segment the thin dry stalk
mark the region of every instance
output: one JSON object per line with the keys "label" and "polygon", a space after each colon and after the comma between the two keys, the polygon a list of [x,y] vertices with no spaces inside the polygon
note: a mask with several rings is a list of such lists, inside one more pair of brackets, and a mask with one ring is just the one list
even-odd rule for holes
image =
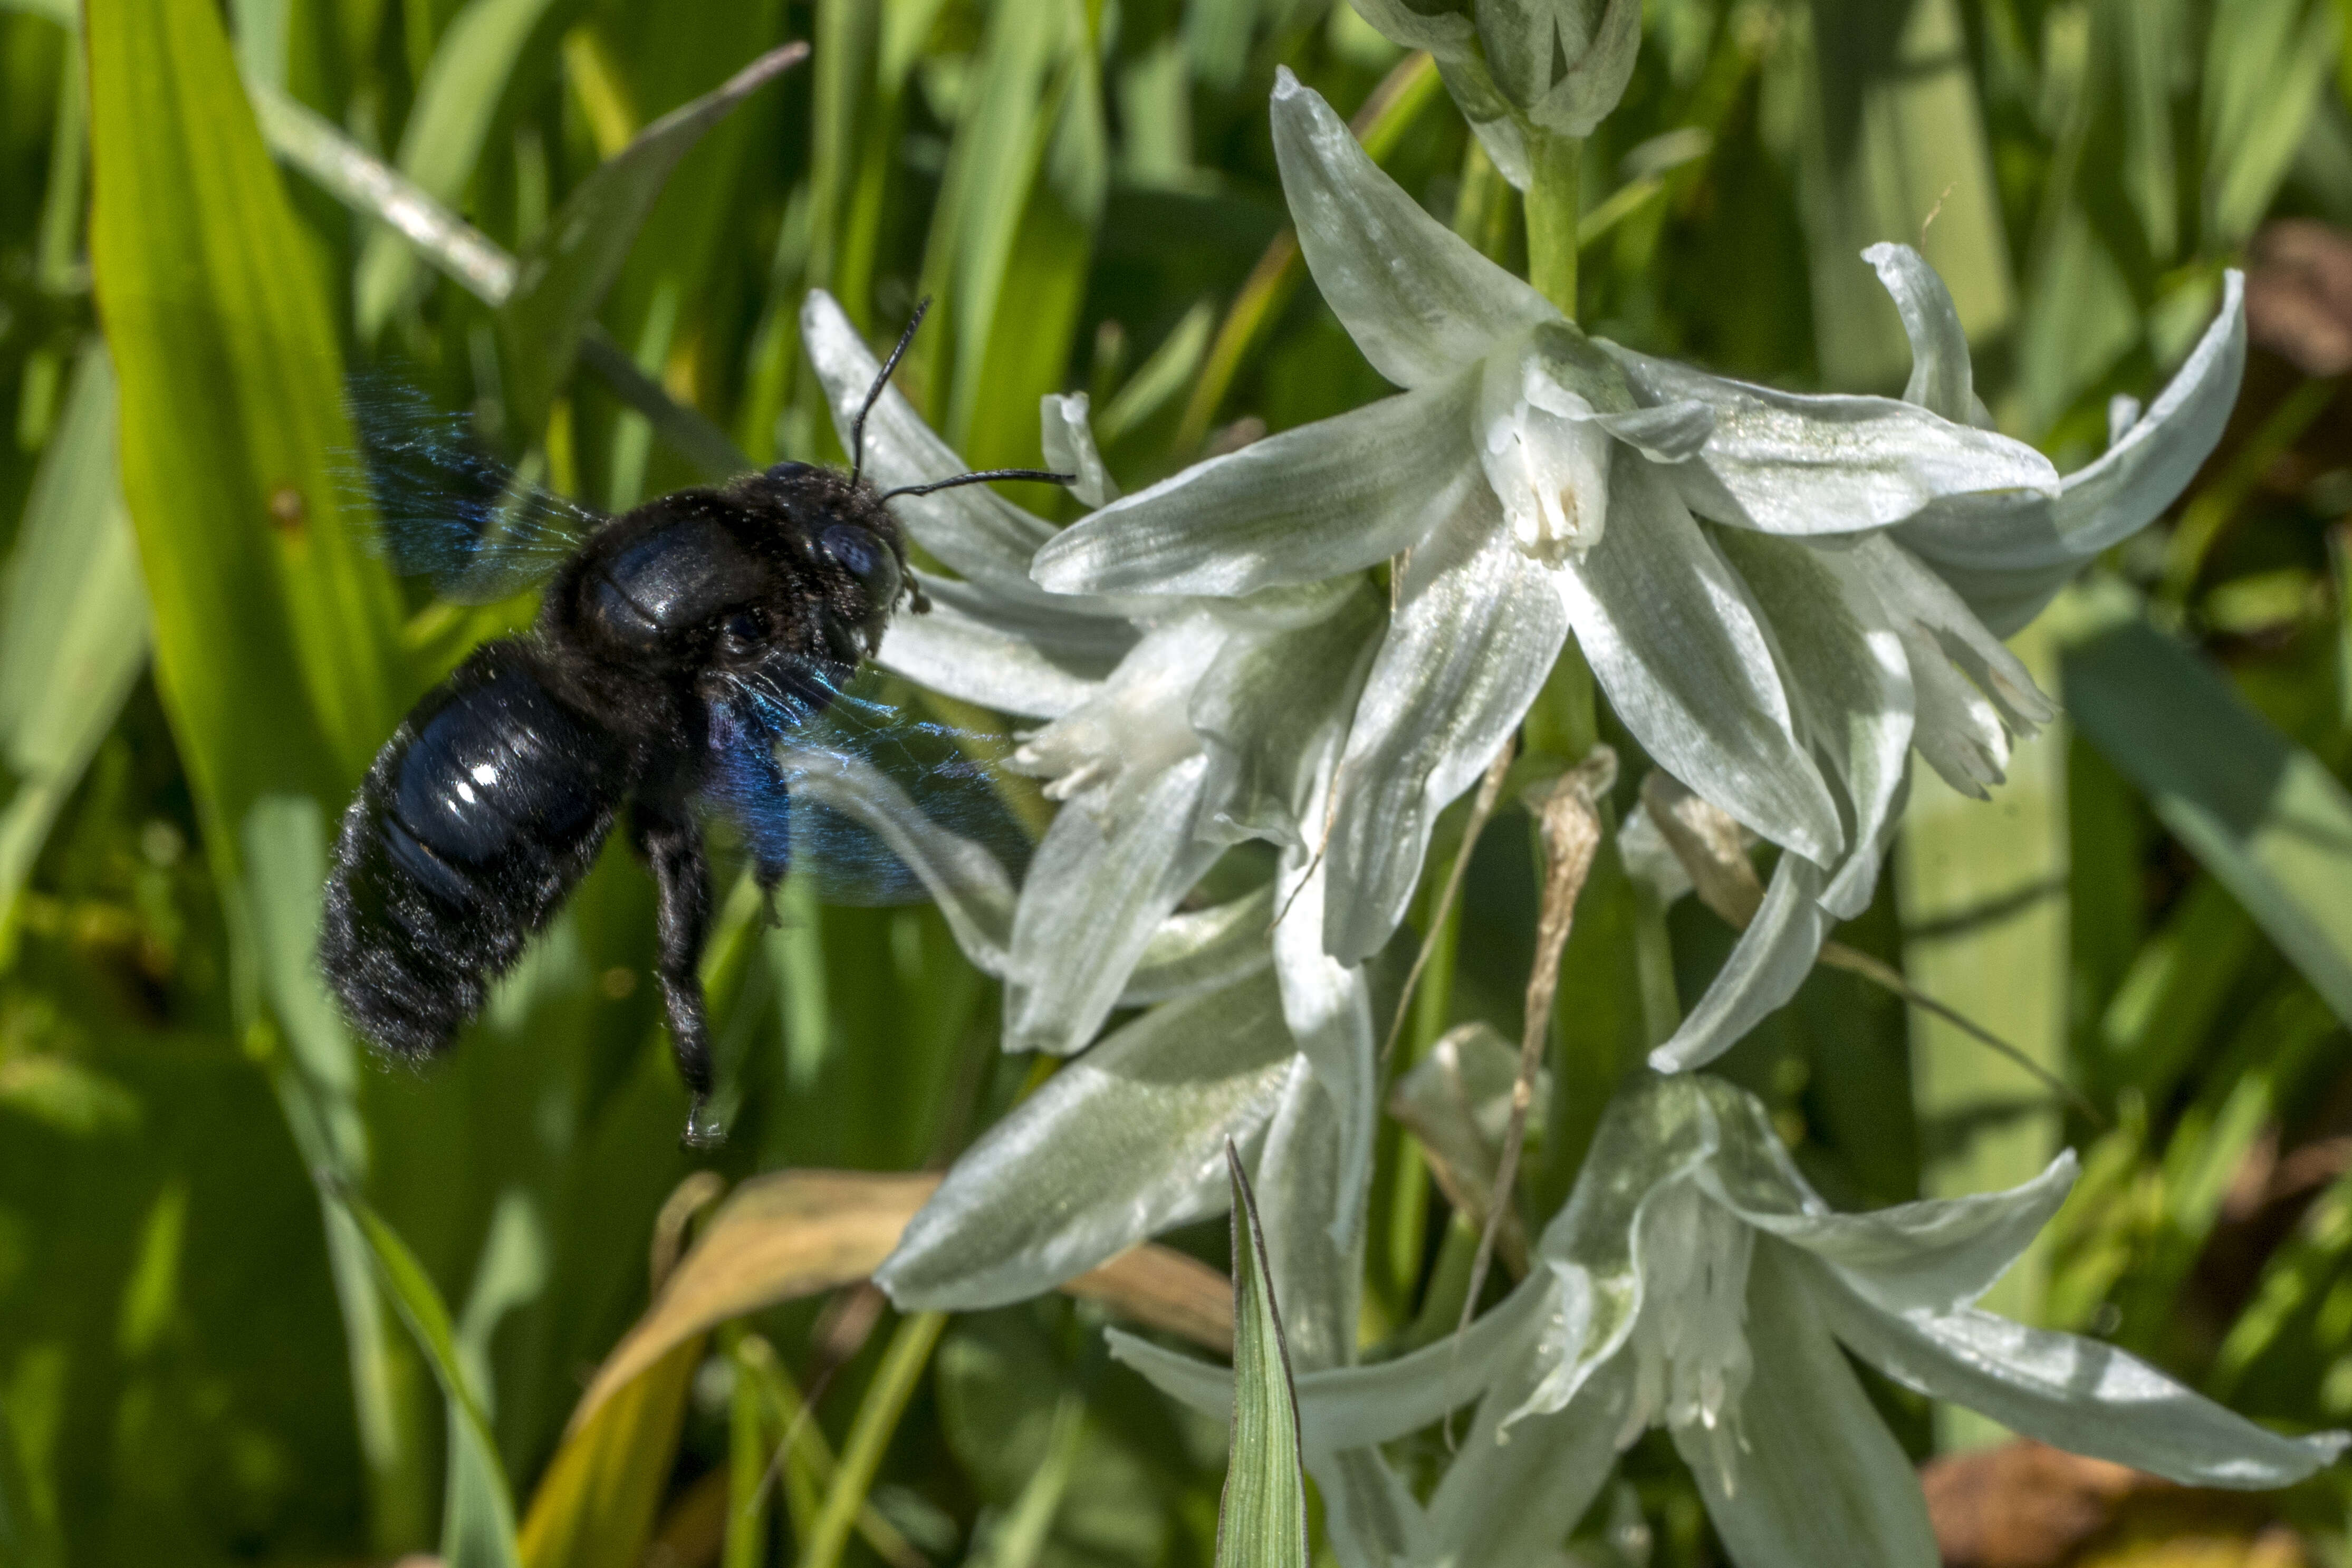
{"label": "thin dry stalk", "polygon": [[1419,982],[1430,960],[1461,889],[1472,854],[1496,807],[1516,750],[1516,737],[1507,740],[1489,765],[1474,801],[1462,840],[1423,942],[1403,985],[1389,1032],[1379,1056],[1380,1068],[1386,1070],[1405,1023]]}
{"label": "thin dry stalk", "polygon": [[1513,1207],[1513,1192],[1533,1097],[1536,1074],[1548,1035],[1561,958],[1572,927],[1575,905],[1592,866],[1602,834],[1599,801],[1615,780],[1616,758],[1608,748],[1598,747],[1576,768],[1529,792],[1527,802],[1536,813],[1545,853],[1546,866],[1533,968],[1528,983],[1523,1038],[1511,1101],[1510,1116],[1496,1174],[1493,1204],[1483,1228],[1456,1332],[1466,1331],[1473,1317],[1506,1213]]}

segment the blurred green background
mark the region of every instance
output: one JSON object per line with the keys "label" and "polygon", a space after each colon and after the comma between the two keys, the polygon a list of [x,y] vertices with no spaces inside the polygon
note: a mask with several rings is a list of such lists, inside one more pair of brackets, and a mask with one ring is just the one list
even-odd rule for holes
{"label": "blurred green background", "polygon": [[[1352,407],[1381,392],[1287,246],[1265,114],[1278,63],[1328,97],[1410,192],[1507,266],[1524,264],[1518,208],[1427,68],[1325,0],[0,0],[0,1563],[355,1563],[442,1549],[467,1563],[1207,1563],[1225,1439],[1104,1359],[1100,1305],[1055,1299],[940,1324],[828,1279],[671,1351],[555,1462],[579,1396],[721,1186],[773,1168],[937,1169],[1034,1078],[996,1048],[997,996],[929,909],[824,909],[796,886],[776,929],[735,889],[708,968],[720,1039],[743,1105],[729,1147],[690,1159],[652,986],[649,879],[616,848],[453,1058],[425,1074],[383,1070],[351,1046],[309,974],[326,830],[399,713],[474,643],[530,611],[440,606],[383,570],[334,483],[342,370],[390,364],[556,486],[605,508],[777,456],[841,457],[794,327],[805,289],[829,288],[877,344],[935,299],[901,382],[973,465],[1036,463],[1039,394],[1086,389],[1109,465],[1130,489],[1210,450]],[[1873,910],[1841,934],[2063,1076],[2082,1104],[1850,976],[1824,972],[1723,1066],[1766,1099],[1823,1194],[1853,1207],[2018,1181],[2072,1142],[2087,1174],[2048,1241],[1995,1298],[2004,1312],[2121,1343],[2250,1414],[2305,1427],[2352,1421],[2352,841],[2326,775],[2352,768],[2352,0],[1651,0],[1633,85],[1585,149],[1580,319],[1626,344],[1796,389],[1899,390],[1908,351],[1861,247],[1918,243],[1952,286],[1997,420],[2073,468],[2104,444],[2112,394],[2150,397],[2211,316],[2224,266],[2249,266],[2255,352],[2232,431],[2172,519],[2124,547],[2018,643],[2070,720],[2026,747],[1990,806],[1917,779],[1904,847]],[[1517,1018],[1535,916],[1529,831],[1508,817],[1481,842],[1462,916],[1405,1038],[1422,1051],[1453,1020]],[[2197,1561],[2347,1562],[2341,1471],[2280,1500],[2092,1525],[1988,1563],[2209,1552]],[[1448,1218],[1414,1147],[1391,1126],[1377,1174],[1365,1343],[1410,1339]],[[1601,1568],[1719,1562],[1694,1493],[1654,1433],[1576,1540]],[[814,52],[710,124],[649,126],[790,39]],[[2256,755],[2313,781],[2314,820],[2199,774],[2199,758]],[[1676,983],[1694,997],[1733,935],[1689,901],[1671,912]],[[1994,1435],[1872,1385],[1921,1459]],[[382,220],[401,177],[468,222],[422,254]],[[1570,1054],[1554,1066],[1591,1114],[1617,1066]],[[1572,953],[1564,1011],[1607,1002]],[[1223,1225],[1171,1239],[1222,1267]],[[1382,960],[1391,999],[1418,937]]]}

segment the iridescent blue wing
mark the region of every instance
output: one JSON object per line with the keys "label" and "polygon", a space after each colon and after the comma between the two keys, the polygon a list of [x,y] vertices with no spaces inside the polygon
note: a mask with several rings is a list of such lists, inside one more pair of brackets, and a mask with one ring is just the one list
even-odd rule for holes
{"label": "iridescent blue wing", "polygon": [[430,577],[442,598],[467,603],[492,603],[531,588],[554,570],[604,520],[602,515],[545,487],[532,473],[517,469],[494,456],[476,436],[470,418],[436,406],[420,388],[382,372],[358,372],[346,380],[346,400],[359,444],[338,455],[334,475],[340,489],[375,516],[377,549],[401,574]]}
{"label": "iridescent blue wing", "polygon": [[[822,903],[868,906],[919,902],[929,896],[921,880],[887,840],[893,829],[912,831],[935,841],[942,832],[986,852],[1015,877],[1025,865],[1031,841],[1002,794],[1004,739],[928,719],[900,701],[893,679],[869,669],[835,692],[814,686],[804,673],[783,669],[738,682],[713,710],[711,803],[741,829],[756,871],[771,885],[788,868],[813,880]],[[855,797],[861,804],[856,812],[830,804]],[[905,815],[895,823],[877,815],[883,811]]]}

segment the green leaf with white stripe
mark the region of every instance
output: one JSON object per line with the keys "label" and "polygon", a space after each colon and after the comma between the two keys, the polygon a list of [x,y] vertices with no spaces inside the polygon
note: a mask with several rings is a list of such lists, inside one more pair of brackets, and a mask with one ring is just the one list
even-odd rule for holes
{"label": "green leaf with white stripe", "polygon": [[1234,1276],[1235,1301],[1234,1402],[1227,1476],[1220,1510],[1215,1562],[1219,1568],[1307,1568],[1308,1550],[1299,1427],[1287,1352],[1270,1282],[1271,1272],[1254,1196],[1237,1153],[1229,1143],[1227,1153],[1234,1195]]}
{"label": "green leaf with white stripe", "polygon": [[553,399],[572,369],[583,332],[622,269],[641,228],[671,173],[698,141],[755,90],[807,57],[806,44],[793,43],[758,57],[720,86],[656,120],[577,186],[541,234],[520,254],[516,287],[500,309],[500,327],[512,405],[521,429],[541,429]]}

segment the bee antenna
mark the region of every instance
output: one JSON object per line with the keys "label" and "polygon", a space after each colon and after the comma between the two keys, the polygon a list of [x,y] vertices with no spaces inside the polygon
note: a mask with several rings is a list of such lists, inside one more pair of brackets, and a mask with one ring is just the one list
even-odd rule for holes
{"label": "bee antenna", "polygon": [[879,498],[885,502],[897,497],[927,495],[937,491],[977,483],[999,480],[1028,480],[1068,485],[1076,481],[1077,475],[1024,468],[1006,468],[971,472],[931,483],[900,487],[884,493]]}
{"label": "bee antenna", "polygon": [[927,296],[918,303],[899,340],[879,371],[853,423],[852,438],[853,457],[852,484],[856,484],[862,474],[864,433],[867,416],[887,386],[892,375],[907,350],[928,309],[931,299]]}

